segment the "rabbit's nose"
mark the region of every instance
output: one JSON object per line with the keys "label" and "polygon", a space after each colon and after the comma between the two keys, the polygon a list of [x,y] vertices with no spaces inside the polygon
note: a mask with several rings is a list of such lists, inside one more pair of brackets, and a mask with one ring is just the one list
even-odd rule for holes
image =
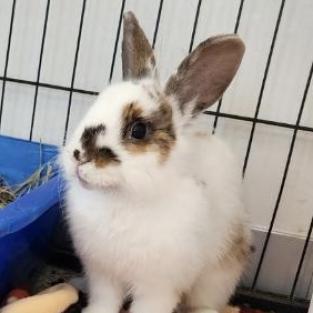
{"label": "rabbit's nose", "polygon": [[80,161],[80,155],[81,155],[79,150],[77,149],[76,148],[73,152],[73,157],[78,161]]}

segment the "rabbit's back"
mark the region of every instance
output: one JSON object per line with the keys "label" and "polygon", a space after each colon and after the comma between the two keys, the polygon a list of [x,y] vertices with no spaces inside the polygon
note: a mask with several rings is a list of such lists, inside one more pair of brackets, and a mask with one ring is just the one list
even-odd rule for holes
{"label": "rabbit's back", "polygon": [[219,249],[222,250],[223,246],[228,243],[238,227],[246,228],[247,220],[247,214],[242,197],[242,181],[239,163],[229,147],[222,139],[215,135],[210,135],[207,131],[203,131],[195,129],[190,131],[184,137],[184,163],[180,165],[181,169],[184,174],[194,180],[198,188],[202,193],[207,204],[207,209],[209,212],[211,237],[216,235],[216,241],[220,243]]}

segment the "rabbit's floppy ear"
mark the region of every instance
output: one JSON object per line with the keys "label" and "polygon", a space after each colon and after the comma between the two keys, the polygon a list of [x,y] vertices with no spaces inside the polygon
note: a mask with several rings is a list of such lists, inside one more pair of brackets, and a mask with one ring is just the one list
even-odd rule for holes
{"label": "rabbit's floppy ear", "polygon": [[[210,38],[203,42],[190,54],[184,59],[178,68],[176,73],[171,76],[166,84],[165,91],[167,95],[174,95],[178,101],[181,112],[189,111],[194,116],[211,106],[221,96],[232,80],[241,62],[245,48],[243,43],[240,38],[235,35],[222,35]],[[188,108],[191,104],[193,106]]]}
{"label": "rabbit's floppy ear", "polygon": [[128,12],[123,15],[124,23],[123,33],[122,52],[122,63],[123,79],[138,79],[146,77],[152,77],[156,75],[155,60],[153,50],[150,44],[138,22],[135,16],[132,12]]}

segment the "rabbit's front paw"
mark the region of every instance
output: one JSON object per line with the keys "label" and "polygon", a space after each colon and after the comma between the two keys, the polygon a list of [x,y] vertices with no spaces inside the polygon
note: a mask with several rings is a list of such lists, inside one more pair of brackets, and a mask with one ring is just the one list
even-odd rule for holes
{"label": "rabbit's front paw", "polygon": [[84,313],[107,313],[105,312],[104,311],[103,306],[95,305],[91,305],[87,307],[81,312]]}

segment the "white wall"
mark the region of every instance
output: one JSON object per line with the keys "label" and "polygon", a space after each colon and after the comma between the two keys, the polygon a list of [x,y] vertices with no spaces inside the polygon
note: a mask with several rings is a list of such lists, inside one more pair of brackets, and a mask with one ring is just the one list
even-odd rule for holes
{"label": "white wall", "polygon": [[[313,0],[286,0],[263,94],[259,118],[295,124],[313,57]],[[237,76],[223,98],[221,112],[250,117],[254,116],[275,27],[282,0],[245,0],[240,21],[238,32],[247,45],[246,55]],[[247,191],[246,198],[251,214],[253,226],[258,229],[267,230],[277,198],[292,137],[293,130],[274,126],[257,124],[244,184]],[[74,88],[99,91],[108,84],[122,1],[87,0]],[[313,133],[299,130],[279,209],[273,230],[278,233],[304,238],[313,212]],[[82,5],[82,0],[51,0],[49,18],[41,74],[41,82],[69,87],[71,82],[74,58]],[[12,78],[36,80],[46,2],[42,0],[17,0],[7,75]],[[188,51],[198,0],[164,0],[155,49],[162,79],[166,79]],[[35,118],[33,139],[55,144],[62,144],[69,92],[43,88],[39,88],[37,108]],[[28,139],[29,135],[35,87],[8,82],[6,86],[1,129],[2,134]],[[195,36],[195,45],[209,36],[217,33],[234,32],[240,0],[203,0]],[[252,122],[220,118],[216,132],[227,139],[243,164]],[[148,36],[152,41],[159,7],[159,1],[125,0],[125,10],[132,10],[136,13]],[[0,0],[0,76],[3,76],[6,55],[12,0]],[[74,92],[69,124],[70,133],[93,101],[95,97]],[[300,125],[313,128],[313,87],[311,83]],[[113,82],[121,79],[120,38],[113,76]],[[206,116],[208,123],[208,131],[211,131],[213,116]]]}

